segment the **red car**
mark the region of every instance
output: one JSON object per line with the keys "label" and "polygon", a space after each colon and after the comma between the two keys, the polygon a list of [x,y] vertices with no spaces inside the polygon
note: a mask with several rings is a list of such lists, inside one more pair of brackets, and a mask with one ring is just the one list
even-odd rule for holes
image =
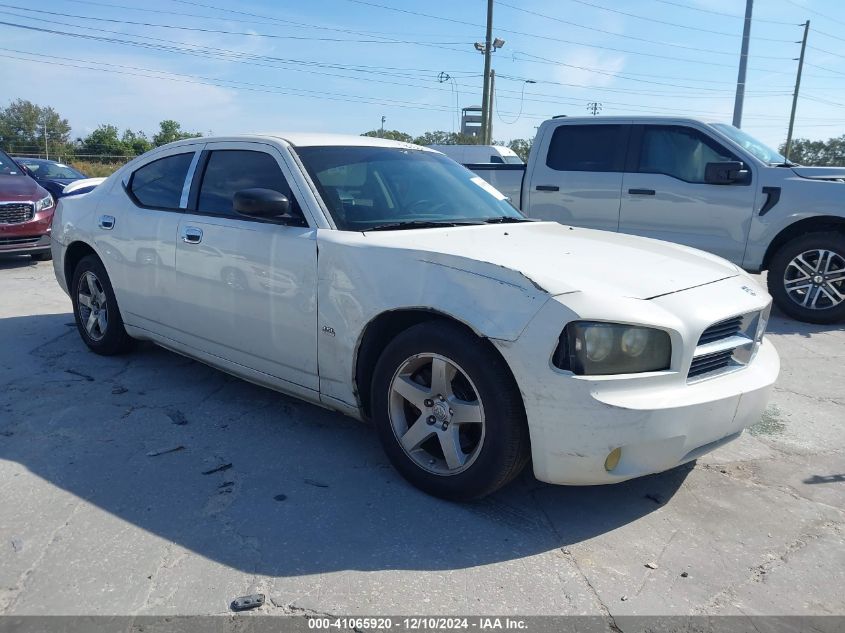
{"label": "red car", "polygon": [[50,246],[50,233],[55,204],[51,194],[30,177],[4,152],[0,150],[0,254],[29,254],[35,260],[47,260],[51,259]]}

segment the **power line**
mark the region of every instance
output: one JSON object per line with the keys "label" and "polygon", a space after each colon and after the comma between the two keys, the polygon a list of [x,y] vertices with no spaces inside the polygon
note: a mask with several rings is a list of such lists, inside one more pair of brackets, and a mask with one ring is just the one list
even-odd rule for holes
{"label": "power line", "polygon": [[845,21],[840,20],[831,16],[821,12],[800,4],[791,0],[784,0],[794,6],[799,8],[804,11],[807,11],[841,25],[845,25]]}
{"label": "power line", "polygon": [[[439,44],[468,45],[472,43],[468,41],[432,42],[414,41],[391,39],[355,39],[286,35],[240,31],[234,31],[181,26],[167,24],[132,21],[57,12],[35,9],[2,3],[0,3],[0,7],[5,7],[27,12],[77,19],[137,26],[161,28],[205,33],[280,39],[324,41],[352,43],[408,44],[428,45]],[[14,13],[4,11],[2,12],[14,15]]]}
{"label": "power line", "polygon": [[[295,96],[310,97],[338,101],[394,107],[398,107],[445,112],[451,111],[451,106],[442,106],[438,104],[416,103],[384,98],[378,99],[350,94],[295,88],[235,80],[221,79],[110,63],[53,56],[39,53],[23,52],[23,54],[47,59],[32,59],[11,55],[0,55],[3,58],[68,67],[77,69],[154,79],[192,83],[226,88]],[[68,61],[78,61],[83,64],[110,66],[123,69],[133,69],[140,72],[131,72],[127,70],[116,70],[68,63]]]}
{"label": "power line", "polygon": [[[693,7],[682,3],[669,0],[653,0],[661,3],[703,13],[745,20],[744,16],[710,9],[706,9],[697,7]],[[794,26],[798,26],[800,25],[792,22],[758,18],[754,18],[755,22]]]}
{"label": "power line", "polygon": [[[572,2],[617,14],[652,23],[656,23],[689,30],[730,37],[739,37],[739,34],[719,31],[670,22],[658,19],[607,7],[585,0],[568,0]],[[773,38],[764,38],[758,37],[757,40],[780,42],[790,42],[788,40]]]}
{"label": "power line", "polygon": [[[557,17],[516,6],[500,0],[496,0],[498,4],[509,8],[513,10],[549,20],[604,34],[611,35],[617,38],[629,39],[654,45],[673,47],[689,50],[721,55],[735,56],[735,52],[723,51],[708,49],[704,49],[700,47],[685,45],[628,35],[607,30],[583,25]],[[790,59],[785,57],[757,55],[758,58],[783,60]]]}

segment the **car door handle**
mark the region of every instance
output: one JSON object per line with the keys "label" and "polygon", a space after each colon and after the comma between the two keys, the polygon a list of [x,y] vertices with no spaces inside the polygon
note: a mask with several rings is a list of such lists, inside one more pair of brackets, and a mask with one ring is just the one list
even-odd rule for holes
{"label": "car door handle", "polygon": [[194,227],[187,226],[183,229],[181,237],[183,242],[190,244],[197,244],[202,241],[203,233],[201,229]]}
{"label": "car door handle", "polygon": [[559,186],[549,185],[537,185],[536,188],[537,191],[559,191]]}
{"label": "car door handle", "polygon": [[98,225],[100,229],[107,230],[112,230],[115,224],[115,220],[114,216],[108,215],[102,215],[98,217]]}
{"label": "car door handle", "polygon": [[632,195],[655,195],[655,190],[651,189],[641,189],[633,188],[628,190],[628,193]]}

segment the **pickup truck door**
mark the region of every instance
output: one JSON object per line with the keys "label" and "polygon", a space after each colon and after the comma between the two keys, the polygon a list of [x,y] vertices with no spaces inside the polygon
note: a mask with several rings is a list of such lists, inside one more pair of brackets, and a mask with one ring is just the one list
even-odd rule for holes
{"label": "pickup truck door", "polygon": [[716,254],[738,264],[742,262],[755,201],[754,168],[744,160],[749,177],[733,184],[706,184],[704,179],[706,163],[743,160],[731,150],[702,130],[684,125],[642,125],[635,128],[631,138],[631,153],[623,182],[619,231],[683,244]]}
{"label": "pickup truck door", "polygon": [[529,217],[555,221],[569,225],[614,231],[619,228],[620,199],[630,125],[623,123],[606,124],[598,123],[584,123],[572,124],[562,121],[560,125],[546,131],[543,139],[537,139],[540,148],[530,159],[523,192],[522,209]]}
{"label": "pickup truck door", "polygon": [[316,278],[317,268],[316,229],[309,227],[303,216],[302,226],[285,225],[236,214],[232,207],[234,192],[251,188],[265,188],[282,192],[292,201],[292,213],[302,215],[297,199],[302,199],[283,155],[273,145],[256,142],[210,142],[202,153],[191,188],[188,207],[179,225],[176,249],[176,281],[178,301],[174,307],[173,320],[184,343],[204,352],[262,373],[271,384],[282,380],[293,390],[318,391],[316,327],[317,323]]}

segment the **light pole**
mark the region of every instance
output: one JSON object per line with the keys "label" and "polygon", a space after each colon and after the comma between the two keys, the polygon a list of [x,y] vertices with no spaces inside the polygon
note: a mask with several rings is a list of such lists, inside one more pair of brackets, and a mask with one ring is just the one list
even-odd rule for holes
{"label": "light pole", "polygon": [[493,0],[488,0],[487,5],[487,11],[486,34],[484,44],[477,42],[473,46],[484,55],[484,79],[482,99],[482,144],[490,144],[492,136],[491,97],[490,93],[491,75],[491,53],[504,46],[505,41],[499,38],[493,39],[492,33],[493,23]]}
{"label": "light pole", "polygon": [[386,121],[386,117],[387,116],[383,115],[381,117],[381,121],[380,136],[384,138],[384,125]]}

